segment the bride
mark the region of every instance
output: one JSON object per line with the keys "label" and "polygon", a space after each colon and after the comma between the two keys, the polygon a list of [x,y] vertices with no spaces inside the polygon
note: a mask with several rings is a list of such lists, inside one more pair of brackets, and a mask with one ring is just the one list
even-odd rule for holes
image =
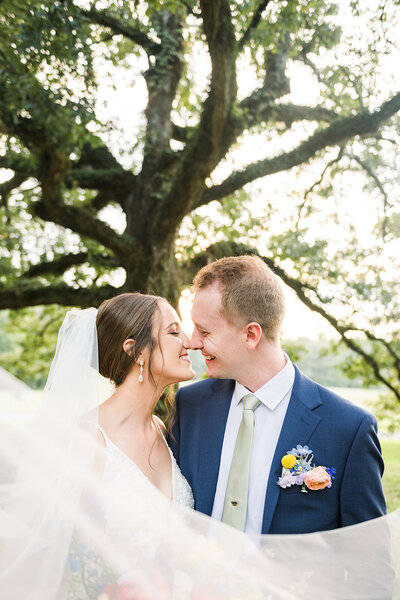
{"label": "bride", "polygon": [[162,298],[134,293],[121,295],[104,302],[99,308],[68,312],[61,329],[45,392],[48,402],[33,423],[14,423],[0,445],[0,463],[7,473],[0,486],[0,597],[9,600],[215,600],[310,599],[375,600],[399,598],[400,522],[399,513],[339,530],[316,534],[251,537],[193,511],[193,496],[167,445],[164,424],[152,413],[161,395],[170,384],[191,379],[194,375],[188,354],[189,341],[173,308]]}
{"label": "bride", "polygon": [[182,330],[178,316],[173,308],[162,298],[131,293],[123,294],[102,303],[97,314],[97,328],[99,355],[99,373],[116,384],[115,391],[99,408],[99,441],[104,445],[103,462],[104,464],[116,450],[116,457],[135,472],[143,475],[168,498],[175,502],[193,508],[193,499],[190,488],[181,473],[166,442],[164,425],[153,413],[156,404],[165,389],[171,384],[192,379],[194,374],[188,352],[189,340]]}

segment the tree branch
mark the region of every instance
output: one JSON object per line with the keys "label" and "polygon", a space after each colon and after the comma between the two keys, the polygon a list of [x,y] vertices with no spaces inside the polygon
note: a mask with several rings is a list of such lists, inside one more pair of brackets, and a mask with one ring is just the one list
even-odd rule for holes
{"label": "tree branch", "polygon": [[265,56],[265,71],[264,86],[275,98],[279,98],[291,92],[289,80],[286,74],[286,68],[290,46],[290,34],[287,32],[282,39],[277,42],[276,52],[266,51]]}
{"label": "tree branch", "polygon": [[[321,107],[313,107],[302,105],[290,104],[275,104],[269,92],[264,88],[260,88],[250,96],[237,105],[241,116],[235,120],[236,136],[240,135],[243,131],[259,125],[264,121],[269,123],[282,122],[289,128],[294,122],[301,121],[311,121],[332,123],[337,117],[335,111]],[[173,124],[172,136],[175,140],[186,143],[195,130],[195,127],[186,127]]]}
{"label": "tree branch", "polygon": [[254,92],[252,95],[242,101],[237,107],[241,113],[241,119],[236,122],[237,133],[241,133],[244,130],[259,125],[264,121],[269,122],[276,122],[283,121],[288,128],[296,121],[321,121],[330,123],[337,119],[337,114],[332,110],[317,106],[311,107],[302,105],[277,103],[275,97],[266,89],[263,87]]}
{"label": "tree branch", "polygon": [[154,15],[153,24],[161,41],[159,53],[145,74],[145,78],[148,91],[148,101],[145,113],[147,123],[144,142],[142,170],[140,176],[141,181],[147,178],[156,178],[156,174],[161,171],[160,164],[170,152],[170,142],[172,131],[171,114],[172,106],[183,70],[183,52],[184,42],[182,32],[182,24],[179,11],[174,13],[169,10],[164,10]]}
{"label": "tree branch", "polygon": [[400,380],[400,356],[394,351],[392,347],[387,341],[382,338],[378,338],[369,331],[368,330],[360,329],[359,331],[363,332],[369,340],[379,343],[385,347],[387,351],[393,358],[393,363],[398,375]]}
{"label": "tree branch", "polygon": [[30,279],[36,277],[46,275],[61,275],[65,273],[65,271],[74,266],[77,266],[89,262],[91,266],[105,266],[109,268],[115,268],[121,265],[113,256],[96,254],[94,257],[92,253],[86,251],[82,252],[67,254],[56,257],[51,261],[44,261],[30,267],[26,272],[21,275],[22,278]]}
{"label": "tree branch", "polygon": [[381,193],[383,197],[383,212],[384,216],[382,224],[382,238],[385,240],[387,223],[388,219],[387,214],[387,208],[389,204],[389,199],[385,189],[383,185],[376,174],[367,162],[361,159],[357,156],[353,154],[348,154],[349,158],[354,161],[361,166],[361,167],[373,181],[378,189]]}
{"label": "tree branch", "polygon": [[238,43],[238,47],[242,50],[246,43],[247,44],[252,32],[258,25],[262,18],[262,14],[267,7],[271,0],[263,0],[256,9],[248,27],[241,38]]}
{"label": "tree branch", "polygon": [[98,212],[102,209],[116,201],[124,208],[125,200],[126,199],[120,198],[117,201],[115,194],[111,191],[100,191],[97,195],[90,199],[83,202],[82,207],[92,211]]}
{"label": "tree branch", "polygon": [[187,143],[189,136],[194,132],[196,128],[192,127],[180,126],[174,123],[172,123],[172,128],[171,135],[172,139],[183,142],[183,143]]}
{"label": "tree branch", "polygon": [[69,163],[68,158],[62,150],[55,150],[51,152],[43,153],[40,168],[40,179],[42,187],[42,200],[32,203],[29,208],[31,214],[44,220],[56,223],[90,239],[94,239],[113,251],[122,261],[127,260],[133,250],[138,252],[136,245],[130,236],[117,234],[114,230],[101,220],[93,217],[93,211],[86,208],[68,205],[63,202],[63,186]]}
{"label": "tree branch", "polygon": [[67,306],[78,306],[83,308],[92,306],[96,307],[105,299],[115,296],[123,290],[109,285],[105,285],[100,287],[82,288],[73,288],[65,284],[60,283],[49,286],[31,285],[20,284],[19,289],[8,289],[0,286],[0,310],[8,308],[17,309],[29,306],[56,304]]}
{"label": "tree branch", "polygon": [[296,227],[299,227],[303,209],[306,204],[308,196],[312,193],[314,189],[322,183],[327,172],[333,165],[339,163],[343,156],[344,150],[344,146],[340,146],[337,156],[326,164],[320,176],[304,193],[303,197],[303,201],[299,207],[298,212],[298,218],[296,223]]}
{"label": "tree branch", "polygon": [[202,195],[197,207],[208,203],[213,200],[219,200],[241,188],[246,184],[259,178],[275,173],[287,170],[297,165],[305,163],[325,148],[344,143],[349,139],[358,135],[363,136],[368,136],[375,133],[378,128],[390,117],[400,110],[400,92],[390,100],[384,103],[379,109],[372,113],[365,113],[336,120],[330,126],[318,131],[302,142],[294,149],[273,158],[260,161],[251,164],[241,171],[236,172],[232,174],[220,184],[205,190]]}
{"label": "tree branch", "polygon": [[137,178],[131,173],[120,168],[106,169],[82,169],[72,168],[66,176],[66,184],[70,186],[75,184],[81,188],[108,191],[120,192],[122,187],[124,190],[133,188]]}
{"label": "tree branch", "polygon": [[94,218],[91,211],[82,207],[78,207],[61,204],[57,204],[46,206],[44,202],[40,201],[34,203],[30,206],[30,210],[33,215],[47,221],[53,222],[71,230],[83,236],[97,241],[114,252],[124,264],[129,255],[133,252],[138,252],[136,245],[131,237],[117,234],[114,230],[105,223],[99,219]]}
{"label": "tree branch", "polygon": [[89,10],[81,9],[81,13],[89,20],[93,23],[109,28],[116,35],[122,35],[130,40],[134,43],[140,45],[145,50],[148,55],[156,55],[160,50],[160,45],[152,40],[138,27],[133,27],[122,22],[118,19],[109,14],[104,10],[99,10],[91,7]]}
{"label": "tree branch", "polygon": [[28,158],[15,153],[7,152],[7,154],[0,156],[0,168],[9,169],[15,172],[25,176],[26,179],[30,177],[37,177],[37,170],[33,163],[34,163],[33,158]]}
{"label": "tree branch", "polygon": [[0,202],[5,208],[7,205],[8,197],[12,190],[20,186],[28,178],[24,175],[19,173],[15,173],[13,177],[0,185]]}
{"label": "tree branch", "polygon": [[229,119],[236,94],[236,43],[232,23],[229,4],[226,0],[200,0],[204,29],[207,41],[212,67],[210,90],[207,98],[204,103],[202,113],[199,124],[182,154],[182,158],[176,173],[169,193],[165,201],[165,205],[168,209],[168,223],[163,214],[158,225],[161,237],[168,237],[179,221],[187,212],[189,206],[198,195],[204,184],[204,181],[219,162],[224,154],[221,144],[227,120]]}

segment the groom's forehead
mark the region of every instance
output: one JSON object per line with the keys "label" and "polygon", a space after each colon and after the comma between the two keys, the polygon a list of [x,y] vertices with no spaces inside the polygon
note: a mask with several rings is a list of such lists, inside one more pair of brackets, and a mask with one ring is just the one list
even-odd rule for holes
{"label": "groom's forehead", "polygon": [[227,318],[221,302],[221,297],[213,294],[209,296],[204,294],[200,297],[195,297],[193,301],[191,315],[192,321],[197,328],[202,329],[208,329],[220,326],[228,326],[232,325]]}
{"label": "groom's forehead", "polygon": [[220,286],[214,283],[197,290],[194,297],[192,306],[192,310],[194,309],[207,307],[211,309],[212,308],[216,308],[218,311],[222,305],[222,292]]}

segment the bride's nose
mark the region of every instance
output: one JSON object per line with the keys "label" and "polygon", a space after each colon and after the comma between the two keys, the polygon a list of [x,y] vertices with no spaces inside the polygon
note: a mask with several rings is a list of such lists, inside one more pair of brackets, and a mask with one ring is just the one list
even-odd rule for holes
{"label": "bride's nose", "polygon": [[183,331],[182,333],[182,337],[183,345],[185,349],[189,349],[191,346],[190,339]]}

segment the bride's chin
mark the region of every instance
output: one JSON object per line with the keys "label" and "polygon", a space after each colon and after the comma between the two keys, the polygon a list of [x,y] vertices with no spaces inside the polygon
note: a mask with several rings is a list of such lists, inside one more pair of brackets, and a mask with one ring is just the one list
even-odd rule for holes
{"label": "bride's chin", "polygon": [[173,385],[178,384],[185,381],[189,381],[195,377],[196,373],[191,369],[190,371],[185,374],[181,374],[179,377],[175,377],[173,381],[172,380],[166,385]]}
{"label": "bride's chin", "polygon": [[196,374],[192,368],[190,368],[185,375],[185,378],[182,377],[181,381],[189,381],[194,378]]}

